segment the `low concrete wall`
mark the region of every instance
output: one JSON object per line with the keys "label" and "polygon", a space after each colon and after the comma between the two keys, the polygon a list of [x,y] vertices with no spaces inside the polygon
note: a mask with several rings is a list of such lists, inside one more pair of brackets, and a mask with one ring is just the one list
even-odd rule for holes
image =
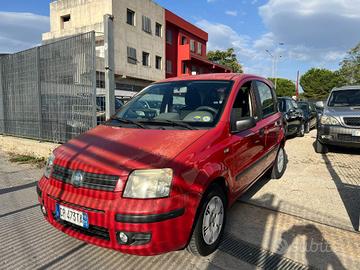
{"label": "low concrete wall", "polygon": [[27,139],[23,138],[19,138],[10,136],[6,136],[0,135],[0,150],[6,152],[13,153],[21,155],[26,155],[33,156],[41,158],[42,157],[46,158],[50,155],[53,150],[59,146],[59,144],[44,142],[40,142],[36,140]]}

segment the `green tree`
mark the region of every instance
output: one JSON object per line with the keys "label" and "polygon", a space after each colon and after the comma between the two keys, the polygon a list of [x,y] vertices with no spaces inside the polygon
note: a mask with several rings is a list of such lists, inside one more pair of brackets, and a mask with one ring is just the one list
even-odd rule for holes
{"label": "green tree", "polygon": [[341,63],[340,73],[344,78],[346,84],[360,84],[360,42],[358,45],[349,51],[344,59]]}
{"label": "green tree", "polygon": [[[286,96],[292,97],[293,96],[296,94],[296,85],[290,80],[283,78],[277,78],[277,83],[276,92],[277,96],[281,97]],[[273,78],[267,78],[270,80],[275,84],[275,79]]]}
{"label": "green tree", "polygon": [[344,80],[339,71],[334,72],[326,69],[312,68],[305,73],[301,78],[300,83],[304,91],[304,95],[306,98],[323,99],[327,97],[332,88],[340,86],[344,84]]}
{"label": "green tree", "polygon": [[238,73],[243,73],[242,67],[237,58],[235,52],[234,48],[230,48],[225,51],[218,50],[214,51],[209,51],[207,55],[208,59],[213,62],[222,65],[226,66],[232,69],[233,72]]}

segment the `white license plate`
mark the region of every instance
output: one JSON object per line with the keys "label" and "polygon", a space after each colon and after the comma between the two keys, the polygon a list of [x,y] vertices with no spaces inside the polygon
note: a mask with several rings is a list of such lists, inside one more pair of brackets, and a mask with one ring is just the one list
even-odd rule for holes
{"label": "white license plate", "polygon": [[359,137],[360,137],[360,130],[356,130],[352,132],[352,136]]}
{"label": "white license plate", "polygon": [[69,208],[59,204],[56,204],[56,217],[60,219],[85,228],[89,228],[88,216],[87,213],[85,213]]}

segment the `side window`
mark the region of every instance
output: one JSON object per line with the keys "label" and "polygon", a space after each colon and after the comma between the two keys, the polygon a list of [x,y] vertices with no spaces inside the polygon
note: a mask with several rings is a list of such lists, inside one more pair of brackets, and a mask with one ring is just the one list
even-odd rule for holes
{"label": "side window", "polygon": [[237,121],[241,119],[241,118],[253,116],[253,111],[251,99],[251,90],[252,82],[250,81],[242,85],[238,93],[232,108],[231,117],[231,122]]}
{"label": "side window", "polygon": [[291,102],[294,108],[298,109],[298,104],[294,101],[292,100]]}
{"label": "side window", "polygon": [[292,105],[292,103],[288,100],[286,100],[286,111],[289,111],[294,108]]}
{"label": "side window", "polygon": [[276,112],[275,107],[275,101],[272,92],[271,88],[266,84],[262,82],[258,81],[256,83],[260,100],[261,109],[263,117],[264,118]]}

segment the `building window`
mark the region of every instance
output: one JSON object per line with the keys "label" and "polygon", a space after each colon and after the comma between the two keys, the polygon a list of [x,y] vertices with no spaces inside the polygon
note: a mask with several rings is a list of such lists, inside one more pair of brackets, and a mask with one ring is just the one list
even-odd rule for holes
{"label": "building window", "polygon": [[133,64],[137,64],[137,62],[136,49],[131,47],[127,47],[127,53],[128,63]]}
{"label": "building window", "polygon": [[171,30],[167,30],[166,33],[166,43],[171,45],[172,43],[172,31]]}
{"label": "building window", "polygon": [[129,9],[127,9],[127,24],[134,26],[135,24],[135,12]]}
{"label": "building window", "polygon": [[156,69],[157,69],[161,70],[162,68],[162,57],[158,56],[157,55],[155,59]]}
{"label": "building window", "polygon": [[61,29],[62,29],[66,28],[67,24],[71,21],[71,15],[69,14],[65,15],[64,15],[60,17],[61,21]]}
{"label": "building window", "polygon": [[202,43],[198,43],[197,46],[198,44],[197,49],[197,53],[200,55],[202,55]]}
{"label": "building window", "polygon": [[155,31],[156,29],[155,34],[156,36],[161,37],[162,35],[162,25],[158,23],[156,23],[155,28],[156,28]]}
{"label": "building window", "polygon": [[195,41],[194,40],[190,40],[190,48],[191,52],[195,52]]}
{"label": "building window", "polygon": [[142,55],[142,60],[143,66],[150,66],[149,59],[150,54],[146,52],[143,52]]}
{"label": "building window", "polygon": [[151,22],[150,18],[146,17],[147,16],[142,16],[142,30],[147,33],[151,34],[152,30],[151,32]]}
{"label": "building window", "polygon": [[172,73],[172,61],[171,60],[167,60],[166,63],[166,73]]}
{"label": "building window", "polygon": [[181,45],[185,45],[187,42],[187,40],[185,36],[182,36],[181,39]]}
{"label": "building window", "polygon": [[185,62],[182,62],[182,74],[187,74],[187,67]]}

